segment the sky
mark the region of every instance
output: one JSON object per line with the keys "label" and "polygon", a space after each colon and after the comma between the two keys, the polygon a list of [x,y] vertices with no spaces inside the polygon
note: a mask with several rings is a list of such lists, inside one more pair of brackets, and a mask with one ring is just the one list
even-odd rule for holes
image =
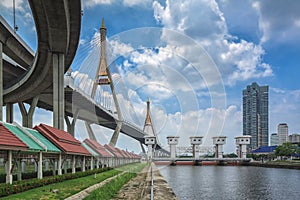
{"label": "sky", "polygon": [[[289,134],[300,133],[300,58],[300,2],[291,0],[267,0],[263,1],[249,0],[242,1],[236,0],[154,0],[83,0],[82,5],[83,15],[79,47],[72,66],[73,72],[80,71],[80,66],[90,51],[92,42],[98,36],[102,18],[104,18],[107,29],[107,37],[111,54],[110,62],[114,64],[115,70],[120,76],[139,120],[142,125],[145,117],[147,98],[151,99],[151,114],[160,142],[167,148],[166,136],[173,135],[179,136],[179,146],[189,146],[189,136],[197,135],[204,136],[206,147],[212,144],[211,136],[224,135],[228,137],[224,150],[229,153],[235,151],[234,137],[242,134],[242,90],[254,81],[261,85],[269,85],[269,134],[277,132],[277,124],[285,122],[289,127]],[[18,33],[29,45],[32,49],[36,50],[36,42],[35,27],[27,1],[16,0],[16,21],[19,28]],[[13,22],[12,1],[5,0],[0,2],[0,13],[11,26]],[[122,134],[116,146],[129,150],[140,151],[138,143]],[[112,132],[98,126],[93,125],[98,141],[103,144],[108,142]],[[51,114],[41,109],[37,109],[34,118],[35,125],[41,122],[52,124]],[[81,140],[87,135],[82,122],[78,122],[76,126],[76,137]],[[15,121],[21,121],[16,105],[16,114]]]}

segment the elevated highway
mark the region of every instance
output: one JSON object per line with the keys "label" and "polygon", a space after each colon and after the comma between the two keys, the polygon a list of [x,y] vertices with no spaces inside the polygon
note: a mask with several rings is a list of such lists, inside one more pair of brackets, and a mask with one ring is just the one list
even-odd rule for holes
{"label": "elevated highway", "polygon": [[[52,111],[54,110],[53,99],[53,55],[60,53],[64,54],[64,73],[68,70],[72,62],[76,52],[79,40],[81,23],[81,5],[80,0],[52,1],[29,0],[30,5],[35,23],[37,32],[38,46],[35,54],[22,39],[16,34],[12,30],[2,17],[0,19],[0,40],[3,45],[3,53],[7,55],[13,62],[8,59],[3,59],[4,81],[3,104],[11,103],[24,102],[31,104],[38,95],[37,107]],[[68,77],[65,81],[64,97],[65,95],[65,115],[103,126],[115,130],[118,121],[117,117],[99,105],[93,100],[85,95],[74,87]],[[143,143],[144,143],[144,133],[142,129],[122,120],[122,125],[121,132]],[[160,150],[160,144],[155,147]]]}

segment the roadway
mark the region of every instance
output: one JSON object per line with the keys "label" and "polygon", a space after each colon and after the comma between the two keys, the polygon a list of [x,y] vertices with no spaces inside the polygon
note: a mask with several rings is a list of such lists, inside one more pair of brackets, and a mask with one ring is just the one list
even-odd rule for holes
{"label": "roadway", "polygon": [[[38,46],[35,54],[22,39],[16,34],[12,30],[2,17],[0,19],[0,40],[3,45],[3,52],[14,61],[12,62],[8,59],[3,59],[4,79],[4,94],[3,98],[4,104],[8,103],[25,102],[30,104],[35,96],[39,96],[37,107],[53,111],[53,84],[52,55],[58,52],[65,54],[65,73],[69,68],[75,55],[80,37],[81,17],[81,5],[80,0],[52,1],[29,0],[37,32]],[[113,114],[107,111],[88,97],[69,84],[65,84],[65,114],[73,118],[76,111],[77,118],[88,122],[97,124],[115,130],[118,119]],[[144,133],[140,128],[123,120],[121,132],[143,143],[144,143]],[[160,145],[157,145],[157,149],[160,149]]]}

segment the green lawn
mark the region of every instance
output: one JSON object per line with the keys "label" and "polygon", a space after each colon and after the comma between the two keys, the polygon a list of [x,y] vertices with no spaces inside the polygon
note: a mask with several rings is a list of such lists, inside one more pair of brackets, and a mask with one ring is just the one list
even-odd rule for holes
{"label": "green lawn", "polygon": [[[21,193],[8,196],[3,198],[4,199],[59,199],[64,199],[90,186],[100,182],[108,178],[120,173],[121,171],[113,169],[108,171],[103,172],[96,175],[96,178],[92,175],[85,177],[70,180],[37,188]],[[58,190],[55,194],[53,190]]]}
{"label": "green lawn", "polygon": [[[121,188],[123,184],[125,184],[124,180],[128,181],[129,180],[144,168],[146,164],[144,163],[138,163],[134,164],[131,164],[97,174],[95,179],[93,175],[84,177],[48,185],[30,190],[25,192],[4,197],[1,199],[60,199],[64,199],[83,190],[88,187],[95,184],[99,183],[108,178],[116,175],[124,171],[129,172],[124,176],[120,176],[123,178],[118,178],[118,182],[122,181]],[[53,190],[57,190],[57,192],[53,192]],[[116,192],[120,189],[119,187]],[[120,183],[115,183],[118,184]]]}

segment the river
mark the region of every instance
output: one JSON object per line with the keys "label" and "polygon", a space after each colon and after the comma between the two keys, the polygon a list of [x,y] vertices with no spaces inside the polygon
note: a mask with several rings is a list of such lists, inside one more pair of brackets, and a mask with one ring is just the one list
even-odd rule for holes
{"label": "river", "polygon": [[232,200],[236,199],[240,200],[245,199],[253,200],[262,199],[262,200],[269,199],[287,200],[300,199],[300,170],[269,168],[246,166],[178,166],[159,166],[160,172],[164,177],[180,200],[188,199],[189,200],[207,199],[226,200]]}

